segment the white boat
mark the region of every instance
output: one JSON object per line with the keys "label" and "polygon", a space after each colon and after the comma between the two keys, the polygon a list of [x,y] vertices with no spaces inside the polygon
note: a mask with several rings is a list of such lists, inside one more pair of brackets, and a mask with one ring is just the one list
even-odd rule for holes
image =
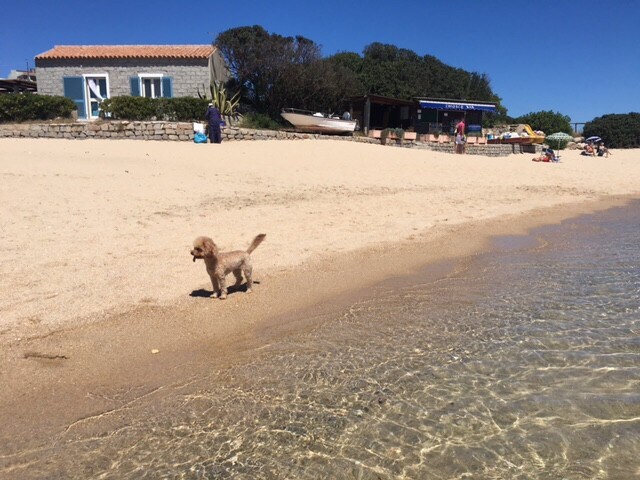
{"label": "white boat", "polygon": [[344,119],[332,114],[327,115],[317,112],[313,112],[288,108],[282,110],[281,115],[284,119],[291,123],[298,131],[313,132],[319,132],[343,134],[351,133],[356,129],[357,121],[349,119]]}

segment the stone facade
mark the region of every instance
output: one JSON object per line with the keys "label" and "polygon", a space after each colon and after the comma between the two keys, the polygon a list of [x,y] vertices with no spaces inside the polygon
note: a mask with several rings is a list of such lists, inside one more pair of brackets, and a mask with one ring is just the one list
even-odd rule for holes
{"label": "stone facade", "polygon": [[190,96],[197,97],[198,92],[208,91],[208,86],[210,82],[210,72],[209,59],[190,58],[180,59],[159,59],[130,58],[126,59],[41,59],[36,61],[36,73],[38,81],[38,93],[45,95],[64,95],[63,86],[63,77],[89,75],[108,75],[108,97],[131,95],[130,77],[137,76],[141,74],[160,74],[173,78],[173,97]]}
{"label": "stone facade", "polygon": [[[96,122],[11,124],[0,124],[0,138],[56,138],[79,139],[95,138],[104,139],[127,139],[181,141],[194,141],[193,123],[182,122],[100,121]],[[223,130],[223,141],[295,140],[314,139],[341,140],[380,145],[380,140],[362,136],[341,136],[266,130],[258,130],[235,127],[228,127]],[[515,149],[513,145],[468,145],[466,151],[468,155],[497,156],[507,156],[513,153],[521,153]],[[386,147],[417,148],[454,154],[454,144],[439,144],[408,141],[387,141]]]}

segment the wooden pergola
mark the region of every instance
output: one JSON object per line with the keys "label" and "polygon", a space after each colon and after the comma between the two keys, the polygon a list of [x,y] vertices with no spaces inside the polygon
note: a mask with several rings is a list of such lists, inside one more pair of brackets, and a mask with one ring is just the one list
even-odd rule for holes
{"label": "wooden pergola", "polygon": [[31,80],[15,79],[0,79],[0,94],[20,93],[24,92],[28,92],[33,93],[37,91],[37,83]]}
{"label": "wooden pergola", "polygon": [[377,95],[367,95],[365,96],[351,97],[348,102],[350,111],[352,118],[357,119],[363,132],[367,135],[371,128],[383,129],[386,128],[406,128],[413,125],[418,105],[417,101],[405,100]]}

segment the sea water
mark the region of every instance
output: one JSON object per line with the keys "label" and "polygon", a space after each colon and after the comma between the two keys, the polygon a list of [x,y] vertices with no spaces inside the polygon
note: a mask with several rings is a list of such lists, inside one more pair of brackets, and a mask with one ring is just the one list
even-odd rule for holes
{"label": "sea water", "polygon": [[374,288],[373,295],[340,312],[314,320],[316,329],[267,342],[241,363],[192,380],[159,403],[136,408],[122,427],[107,434],[75,437],[24,457],[23,478],[114,478],[363,479],[640,479],[640,201],[629,206],[565,221],[562,225],[540,228],[527,237],[497,239],[493,251],[461,261],[451,273],[436,281],[412,277],[411,282],[386,282]]}

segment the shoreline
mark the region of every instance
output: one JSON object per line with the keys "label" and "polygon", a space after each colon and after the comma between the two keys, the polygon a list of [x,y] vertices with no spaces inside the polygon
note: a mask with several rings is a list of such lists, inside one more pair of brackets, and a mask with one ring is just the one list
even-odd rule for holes
{"label": "shoreline", "polygon": [[[59,439],[73,434],[72,430],[88,420],[110,414],[113,402],[106,399],[96,400],[96,392],[129,392],[128,403],[164,395],[165,387],[182,383],[201,372],[241,363],[251,352],[268,345],[271,340],[302,332],[320,325],[323,317],[342,310],[358,300],[375,295],[377,289],[420,281],[432,282],[452,272],[469,258],[485,252],[499,250],[494,241],[498,237],[526,236],[536,228],[623,205],[638,198],[638,196],[609,198],[593,202],[582,202],[553,210],[541,209],[522,215],[512,215],[445,228],[427,242],[409,241],[390,246],[369,247],[354,253],[343,253],[276,275],[259,277],[261,282],[251,296],[241,293],[232,294],[227,301],[196,297],[182,299],[168,307],[144,306],[113,316],[101,322],[67,329],[5,345],[2,356],[4,388],[0,396],[0,420],[4,426],[0,439],[12,439],[10,450],[20,451],[26,445]],[[355,267],[362,264],[372,266],[364,276]]]}

